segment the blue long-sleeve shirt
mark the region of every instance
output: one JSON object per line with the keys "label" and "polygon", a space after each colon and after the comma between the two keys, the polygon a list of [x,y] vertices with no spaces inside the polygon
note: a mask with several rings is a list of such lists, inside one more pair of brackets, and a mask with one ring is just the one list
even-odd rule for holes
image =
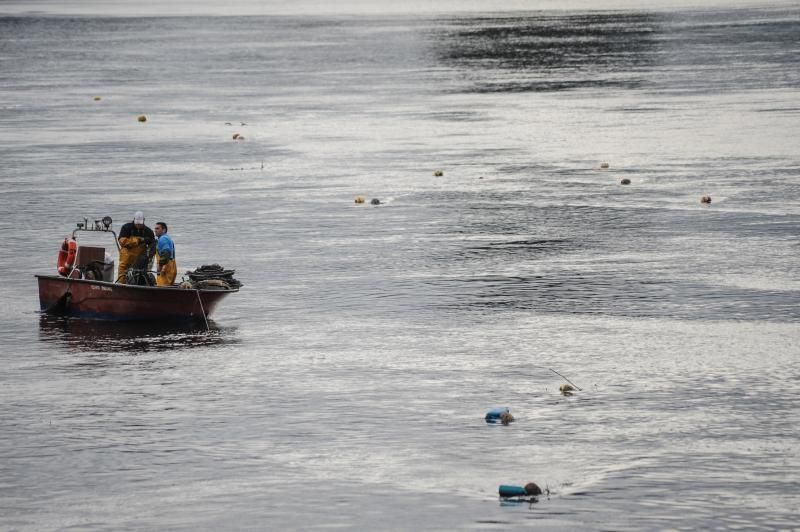
{"label": "blue long-sleeve shirt", "polygon": [[171,238],[166,232],[159,237],[157,245],[157,251],[159,258],[159,265],[166,265],[170,260],[175,260],[175,248],[174,243]]}

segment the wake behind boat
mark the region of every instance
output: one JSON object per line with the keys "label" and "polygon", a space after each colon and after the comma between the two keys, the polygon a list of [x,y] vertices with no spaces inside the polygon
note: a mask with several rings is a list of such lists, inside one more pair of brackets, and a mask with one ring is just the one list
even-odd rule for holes
{"label": "wake behind boat", "polygon": [[80,232],[98,232],[112,235],[118,251],[119,245],[116,232],[111,229],[112,221],[109,216],[92,224],[86,219],[73,230],[71,238],[65,239],[58,254],[57,275],[36,275],[39,291],[40,309],[45,312],[95,319],[123,321],[150,320],[204,320],[209,317],[223,298],[238,291],[240,283],[232,277],[233,271],[224,269],[216,265],[203,267],[188,274],[189,279],[179,284],[158,287],[147,280],[153,278],[148,271],[139,271],[127,277],[141,279],[140,284],[127,284],[112,281],[115,277],[114,263],[103,247],[78,245],[76,235]]}

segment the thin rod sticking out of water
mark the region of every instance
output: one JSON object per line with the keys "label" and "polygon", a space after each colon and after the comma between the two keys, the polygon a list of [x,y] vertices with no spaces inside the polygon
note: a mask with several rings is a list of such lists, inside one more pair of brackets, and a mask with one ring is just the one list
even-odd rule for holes
{"label": "thin rod sticking out of water", "polygon": [[562,378],[574,387],[579,391],[583,390],[567,378],[558,372],[550,368],[546,368],[550,371],[554,373]]}

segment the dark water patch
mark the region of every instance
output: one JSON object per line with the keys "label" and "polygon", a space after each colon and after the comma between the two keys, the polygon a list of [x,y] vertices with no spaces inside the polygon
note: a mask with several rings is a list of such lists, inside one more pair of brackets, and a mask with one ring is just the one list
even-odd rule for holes
{"label": "dark water patch", "polygon": [[[635,75],[612,79],[606,76],[613,73],[628,72],[652,66],[657,43],[656,33],[661,30],[660,16],[653,14],[627,13],[599,13],[590,15],[533,15],[526,17],[481,17],[439,20],[444,29],[429,37],[436,57],[440,63],[463,72],[465,90],[473,92],[563,91],[584,88],[633,88],[641,86],[642,80]],[[515,79],[504,79],[513,73]]]}
{"label": "dark water patch", "polygon": [[711,90],[740,91],[744,89],[791,88],[800,86],[800,74],[792,65],[796,64],[796,56],[793,52],[800,42],[800,12],[796,9],[775,9],[767,19],[756,16],[754,11],[743,9],[674,14],[671,18],[670,24],[675,31],[663,33],[660,37],[662,51],[660,55],[664,69],[658,83],[668,89],[678,89],[682,91],[701,92]]}
{"label": "dark water patch", "polygon": [[196,323],[130,322],[110,322],[51,316],[42,314],[39,320],[39,336],[40,340],[83,350],[110,352],[153,352],[178,350],[195,347],[207,347],[236,344],[236,328],[221,328],[210,320],[208,331],[203,323]]}
{"label": "dark water patch", "polygon": [[484,313],[487,309],[512,311],[527,310],[545,313],[600,315],[610,315],[641,318],[665,318],[695,320],[747,320],[752,319],[780,323],[791,323],[800,319],[800,308],[795,304],[800,298],[800,291],[792,290],[783,291],[727,288],[672,279],[644,279],[627,275],[625,271],[613,272],[579,272],[555,272],[551,275],[521,276],[506,276],[496,275],[432,281],[431,286],[440,287],[443,294],[457,294],[458,302],[450,301],[435,305],[444,309],[457,310],[471,309]]}
{"label": "dark water patch", "polygon": [[664,112],[670,110],[663,107],[619,107],[617,108],[611,108],[608,110],[614,112],[633,113],[649,113]]}
{"label": "dark water patch", "polygon": [[654,45],[652,36],[659,26],[658,16],[649,14],[611,14],[491,18],[443,21],[443,25],[453,27],[451,31],[443,34],[443,44],[437,51],[442,62],[456,66],[476,66],[529,71],[533,70],[544,71],[603,67],[610,70],[650,63],[646,51]]}
{"label": "dark water patch", "polygon": [[[800,19],[800,12],[796,9],[775,9],[769,17],[756,16],[756,11],[745,9],[740,10],[723,10],[687,13],[686,17],[680,16],[673,19],[691,27],[693,31],[684,36],[686,43],[691,46],[713,42],[718,53],[729,57],[733,51],[743,50],[747,53],[741,60],[757,53],[760,61],[765,59],[769,62],[785,62],[791,59],[791,48],[784,48],[788,45],[797,44],[800,40],[797,30]],[[781,52],[767,57],[762,53],[765,44],[770,49]]]}
{"label": "dark water patch", "polygon": [[439,111],[431,113],[425,116],[431,119],[439,121],[452,122],[475,122],[486,121],[489,119],[485,115],[472,111],[465,111]]}
{"label": "dark water patch", "polygon": [[598,89],[633,89],[645,87],[643,80],[614,81],[616,80],[542,80],[525,82],[511,81],[499,81],[474,84],[472,91],[478,93],[492,93],[505,92],[509,93],[520,92],[557,92],[589,88]]}
{"label": "dark water patch", "polygon": [[796,62],[796,49],[800,40],[800,16],[797,10],[777,10],[768,19],[750,20],[754,14],[747,10],[721,10],[717,11],[662,14],[639,12],[619,12],[569,15],[545,13],[523,17],[476,17],[438,20],[443,29],[428,36],[436,61],[461,73],[461,84],[445,90],[483,93],[498,92],[557,92],[581,89],[602,90],[646,89],[670,92],[675,91],[740,90],[744,88],[788,88],[800,86],[800,74],[792,67]]}
{"label": "dark water patch", "polygon": [[575,243],[569,240],[557,239],[530,239],[505,242],[490,242],[483,245],[476,245],[468,247],[462,252],[456,255],[460,257],[468,257],[472,256],[484,259],[487,255],[498,256],[506,255],[510,258],[524,259],[525,255],[530,255],[549,254],[567,251],[575,251]]}
{"label": "dark water patch", "polygon": [[[538,175],[547,172],[556,171],[560,169],[560,167],[542,162],[529,162],[527,163],[517,163],[511,164],[507,163],[498,165],[497,171],[504,174]],[[568,162],[573,163],[576,161],[565,161]]]}
{"label": "dark water patch", "polygon": [[762,108],[754,109],[755,112],[764,113],[800,113],[800,107],[778,107],[776,108]]}

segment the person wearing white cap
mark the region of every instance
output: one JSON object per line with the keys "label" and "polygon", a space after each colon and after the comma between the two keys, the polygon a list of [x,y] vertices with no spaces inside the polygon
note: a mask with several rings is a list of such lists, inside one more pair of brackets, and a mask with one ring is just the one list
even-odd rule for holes
{"label": "person wearing white cap", "polygon": [[120,244],[119,263],[118,273],[116,283],[124,283],[126,278],[127,270],[134,264],[141,254],[146,253],[148,246],[153,244],[155,240],[154,232],[148,227],[144,225],[144,215],[142,211],[137,211],[132,222],[125,223],[120,230],[118,239]]}

